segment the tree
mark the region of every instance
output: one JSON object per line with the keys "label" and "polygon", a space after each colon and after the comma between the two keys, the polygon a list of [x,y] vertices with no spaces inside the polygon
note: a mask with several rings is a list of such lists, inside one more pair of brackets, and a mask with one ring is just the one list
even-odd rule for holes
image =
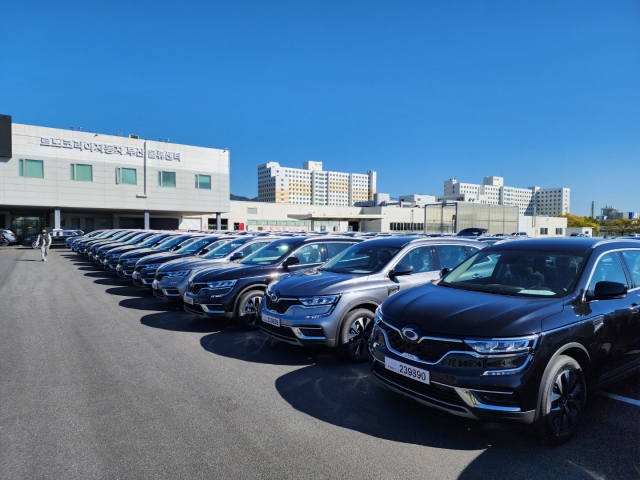
{"label": "tree", "polygon": [[603,231],[605,231],[609,234],[617,236],[623,236],[627,235],[631,233],[636,233],[640,231],[640,223],[637,219],[619,218],[621,219],[610,220],[604,221],[602,225]]}
{"label": "tree", "polygon": [[569,214],[559,214],[558,217],[567,218],[567,228],[574,228],[589,227],[593,229],[593,233],[596,235],[600,232],[600,224],[594,219],[587,217]]}

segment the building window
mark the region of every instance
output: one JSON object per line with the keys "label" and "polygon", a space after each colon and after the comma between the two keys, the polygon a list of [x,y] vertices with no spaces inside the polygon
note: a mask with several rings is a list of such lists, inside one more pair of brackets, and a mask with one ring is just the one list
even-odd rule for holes
{"label": "building window", "polygon": [[77,181],[85,181],[92,182],[92,165],[80,164],[70,164],[70,179]]}
{"label": "building window", "polygon": [[556,234],[559,235],[563,235],[564,231],[563,233],[563,228],[556,228]]}
{"label": "building window", "polygon": [[158,172],[158,185],[164,187],[176,187],[176,172]]}
{"label": "building window", "polygon": [[540,228],[540,234],[543,235],[548,235],[548,228]]}
{"label": "building window", "polygon": [[257,214],[257,207],[247,207],[247,214]]}
{"label": "building window", "polygon": [[137,185],[137,173],[136,169],[126,168],[116,168],[116,184],[128,184]]}
{"label": "building window", "polygon": [[211,189],[211,176],[209,175],[197,175],[199,174],[195,175],[195,188],[202,189]]}
{"label": "building window", "polygon": [[19,176],[31,178],[44,178],[43,167],[43,161],[23,159],[19,159]]}

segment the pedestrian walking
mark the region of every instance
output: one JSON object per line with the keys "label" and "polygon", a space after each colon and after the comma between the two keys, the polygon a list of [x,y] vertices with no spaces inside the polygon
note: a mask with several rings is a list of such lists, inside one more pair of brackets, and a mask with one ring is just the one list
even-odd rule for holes
{"label": "pedestrian walking", "polygon": [[51,235],[43,228],[41,232],[38,236],[36,242],[36,248],[40,247],[41,251],[42,261],[46,261],[47,259],[48,251],[52,241]]}

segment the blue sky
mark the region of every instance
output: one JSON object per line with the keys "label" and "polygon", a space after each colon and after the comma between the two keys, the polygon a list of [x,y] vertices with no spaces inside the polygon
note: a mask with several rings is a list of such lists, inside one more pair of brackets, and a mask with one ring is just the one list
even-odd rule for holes
{"label": "blue sky", "polygon": [[484,175],[503,175],[507,185],[572,188],[571,213],[588,214],[592,199],[598,209],[608,203],[624,210],[640,211],[640,190],[637,186],[640,155],[640,2],[631,0],[605,1],[376,1],[158,2],[4,2],[0,10],[4,25],[0,37],[0,113],[13,115],[14,122],[66,128],[70,125],[101,133],[137,133],[146,138],[170,137],[172,142],[231,149],[231,193],[257,196],[257,165],[271,160],[294,167],[309,159],[323,161],[327,170],[362,172],[377,170],[379,191],[395,195],[413,193],[441,194],[445,178],[480,184]]}

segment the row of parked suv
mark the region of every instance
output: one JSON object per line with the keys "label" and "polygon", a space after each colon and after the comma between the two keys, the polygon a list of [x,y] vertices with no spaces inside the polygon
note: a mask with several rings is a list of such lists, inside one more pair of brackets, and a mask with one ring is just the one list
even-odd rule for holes
{"label": "row of parked suv", "polygon": [[562,444],[574,435],[585,411],[587,388],[630,372],[640,364],[640,243],[632,240],[566,239],[525,239],[500,241],[491,245],[474,238],[407,236],[364,237],[340,235],[252,235],[245,232],[175,232],[104,230],[66,241],[68,247],[136,286],[151,289],[158,300],[181,303],[185,311],[193,315],[231,320],[248,329],[259,329],[271,337],[303,347],[333,347],[347,362],[369,361],[373,376],[388,388],[427,405],[468,418],[515,421],[532,425],[545,440]]}

